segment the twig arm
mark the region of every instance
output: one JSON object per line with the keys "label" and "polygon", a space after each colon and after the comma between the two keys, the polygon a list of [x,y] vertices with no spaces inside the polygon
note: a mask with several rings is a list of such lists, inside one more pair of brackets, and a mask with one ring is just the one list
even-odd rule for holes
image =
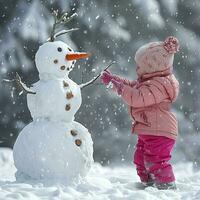
{"label": "twig arm", "polygon": [[16,73],[16,80],[15,78],[16,82],[26,94],[35,94],[37,93],[31,90],[30,89],[30,88],[26,86],[26,84],[21,81],[21,78],[17,72]]}
{"label": "twig arm", "polygon": [[92,82],[94,82],[100,77],[102,72],[106,70],[112,65],[116,63],[117,62],[113,61],[103,70],[102,71],[101,73],[100,73],[92,79],[89,81],[85,83],[79,85],[81,89],[82,89],[92,84],[94,83]]}
{"label": "twig arm", "polygon": [[3,79],[4,82],[16,82],[18,86],[22,89],[23,92],[25,92],[25,94],[36,94],[36,92],[32,91],[30,88],[26,86],[26,84],[22,82],[21,78],[17,72],[16,71],[16,75],[15,79],[10,80],[6,79]]}

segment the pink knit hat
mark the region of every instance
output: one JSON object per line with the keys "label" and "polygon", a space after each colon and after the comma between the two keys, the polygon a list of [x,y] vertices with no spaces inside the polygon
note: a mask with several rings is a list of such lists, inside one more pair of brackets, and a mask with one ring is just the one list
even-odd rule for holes
{"label": "pink knit hat", "polygon": [[138,67],[138,71],[137,72],[141,74],[152,73],[165,70],[165,69],[172,68],[173,66],[174,55],[179,49],[179,43],[178,39],[172,36],[168,36],[164,42],[152,42],[145,45],[144,45],[138,49],[135,55],[135,60]]}

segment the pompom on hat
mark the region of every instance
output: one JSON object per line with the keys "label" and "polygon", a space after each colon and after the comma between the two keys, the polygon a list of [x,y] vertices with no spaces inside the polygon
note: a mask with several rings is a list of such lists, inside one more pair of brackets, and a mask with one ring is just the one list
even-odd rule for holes
{"label": "pompom on hat", "polygon": [[140,75],[152,73],[167,70],[165,69],[173,68],[173,66],[174,54],[179,51],[179,43],[178,39],[172,36],[170,36],[166,38],[164,42],[163,41],[157,42],[152,42],[142,46],[138,49],[135,55],[135,60],[138,67],[138,75]]}
{"label": "pompom on hat", "polygon": [[168,36],[164,42],[164,47],[168,53],[174,54],[179,51],[179,47],[180,47],[178,39],[172,36],[169,36],[169,38]]}

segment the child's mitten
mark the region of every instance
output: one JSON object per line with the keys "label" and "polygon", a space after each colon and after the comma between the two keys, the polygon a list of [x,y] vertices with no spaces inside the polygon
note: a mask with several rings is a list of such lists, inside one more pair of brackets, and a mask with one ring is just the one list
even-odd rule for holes
{"label": "child's mitten", "polygon": [[101,75],[101,79],[104,84],[107,85],[108,85],[113,77],[113,76],[109,71],[105,70],[104,70]]}
{"label": "child's mitten", "polygon": [[117,91],[118,95],[121,95],[123,90],[124,85],[122,85],[124,84],[120,82],[113,79],[111,81],[113,85],[114,88],[113,89]]}

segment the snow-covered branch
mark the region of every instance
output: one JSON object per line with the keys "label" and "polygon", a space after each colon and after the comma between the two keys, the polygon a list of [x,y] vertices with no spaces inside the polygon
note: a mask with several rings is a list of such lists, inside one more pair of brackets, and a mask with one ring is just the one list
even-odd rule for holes
{"label": "snow-covered branch", "polygon": [[16,75],[15,79],[10,80],[8,79],[3,79],[4,82],[16,82],[17,84],[22,90],[24,92],[27,94],[35,94],[37,93],[33,91],[28,87],[27,87],[25,83],[22,82],[21,78],[17,72],[16,71]]}
{"label": "snow-covered branch", "polygon": [[55,31],[58,25],[65,23],[67,23],[71,21],[75,16],[78,16],[77,13],[73,13],[70,17],[67,12],[62,13],[60,17],[58,15],[58,11],[54,11],[53,13],[54,17],[54,22],[50,36],[50,39],[47,39],[52,42],[56,39],[54,38],[58,37],[58,36],[72,31],[79,30],[75,28],[73,29],[71,29],[67,31],[63,31],[60,35],[59,32],[57,33],[55,33]]}
{"label": "snow-covered branch", "polygon": [[[55,40],[55,38],[61,35],[71,32],[79,30],[79,28],[71,28],[73,29],[66,30],[62,30],[58,32],[53,35],[53,40]],[[46,40],[48,41],[52,41],[52,38],[51,37]]]}
{"label": "snow-covered branch", "polygon": [[94,83],[101,75],[101,73],[107,69],[112,65],[116,63],[115,61],[112,61],[103,71],[89,81],[80,85],[81,90],[82,89]]}

